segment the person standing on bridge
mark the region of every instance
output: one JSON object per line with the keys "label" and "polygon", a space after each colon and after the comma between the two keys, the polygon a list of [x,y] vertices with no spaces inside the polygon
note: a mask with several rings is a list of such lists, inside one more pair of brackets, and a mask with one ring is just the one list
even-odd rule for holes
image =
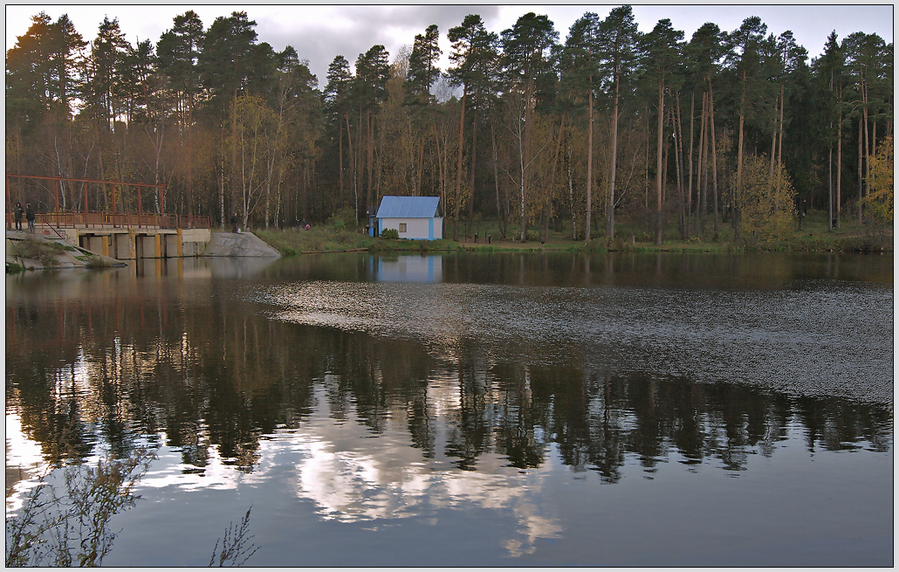
{"label": "person standing on bridge", "polygon": [[237,228],[238,220],[238,216],[236,212],[233,212],[233,213],[230,220],[232,228],[232,233],[237,233],[238,231],[238,226]]}
{"label": "person standing on bridge", "polygon": [[21,232],[22,228],[22,220],[24,211],[22,207],[20,202],[17,202],[14,209],[14,215],[15,229]]}
{"label": "person standing on bridge", "polygon": [[31,207],[30,203],[26,203],[25,212],[25,217],[27,221],[28,225],[28,230],[30,233],[34,233],[35,227],[34,223],[35,219],[35,213]]}

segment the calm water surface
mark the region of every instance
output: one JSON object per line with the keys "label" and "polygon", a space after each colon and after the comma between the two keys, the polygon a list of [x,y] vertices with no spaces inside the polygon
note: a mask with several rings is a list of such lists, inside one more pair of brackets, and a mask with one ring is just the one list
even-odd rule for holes
{"label": "calm water surface", "polygon": [[[250,526],[258,549],[249,566],[887,566],[893,563],[893,256],[807,255],[587,255],[503,254],[428,256],[320,255],[275,260],[149,260],[118,270],[29,273],[6,277],[6,514],[18,511],[24,493],[48,462],[70,462],[150,444],[159,456],[141,482],[138,506],[115,517],[112,528],[121,529],[105,566],[201,566],[207,564],[217,539],[252,506]],[[75,447],[61,455],[59,444],[74,435]]]}

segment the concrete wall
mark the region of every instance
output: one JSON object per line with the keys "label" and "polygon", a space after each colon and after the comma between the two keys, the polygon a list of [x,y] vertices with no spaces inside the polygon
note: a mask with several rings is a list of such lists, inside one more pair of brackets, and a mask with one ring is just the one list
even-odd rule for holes
{"label": "concrete wall", "polygon": [[[277,256],[276,252],[250,233],[234,236],[238,243],[237,255],[230,250],[226,253],[207,252],[213,240],[213,234],[210,229],[188,229],[166,230],[140,229],[92,229],[58,229],[57,233],[64,236],[67,241],[95,253],[121,260],[134,260],[142,258],[166,258],[195,257],[207,254],[213,256]],[[221,242],[221,236],[228,237],[231,233],[217,233]]]}
{"label": "concrete wall", "polygon": [[138,258],[161,258],[161,243],[159,234],[155,234],[153,235],[140,235],[135,237],[136,242],[135,246],[137,251],[136,254]]}
{"label": "concrete wall", "polygon": [[111,257],[121,260],[129,260],[136,259],[137,255],[135,235],[131,230],[128,234],[122,233],[111,234],[110,237],[112,242],[111,247]]}
{"label": "concrete wall", "polygon": [[92,252],[106,256],[110,256],[110,236],[92,236],[84,236],[81,241],[80,246]]}

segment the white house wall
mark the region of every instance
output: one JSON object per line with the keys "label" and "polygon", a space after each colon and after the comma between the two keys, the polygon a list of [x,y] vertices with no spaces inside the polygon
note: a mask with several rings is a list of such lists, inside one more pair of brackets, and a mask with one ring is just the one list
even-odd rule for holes
{"label": "white house wall", "polygon": [[[403,239],[424,240],[437,240],[443,238],[443,219],[439,217],[434,217],[433,219],[411,218],[407,219],[401,218],[387,218],[378,220],[381,232],[385,229],[394,229],[398,231],[399,238]],[[407,226],[405,232],[399,232],[400,223],[405,223]],[[430,227],[431,221],[433,221],[433,237],[429,236],[431,232]]]}

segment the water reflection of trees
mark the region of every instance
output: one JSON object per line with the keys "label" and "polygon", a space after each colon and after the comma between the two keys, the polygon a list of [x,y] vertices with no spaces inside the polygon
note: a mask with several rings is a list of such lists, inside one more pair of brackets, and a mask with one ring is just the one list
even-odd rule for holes
{"label": "water reflection of trees", "polygon": [[[212,294],[204,307],[176,302],[177,294],[161,289],[97,301],[87,294],[65,302],[22,298],[7,304],[7,407],[18,411],[29,437],[40,443],[46,460],[85,457],[97,441],[107,441],[119,455],[129,452],[140,435],[162,435],[166,445],[179,448],[187,471],[201,471],[214,453],[242,471],[252,471],[259,459],[259,442],[278,430],[299,428],[313,413],[363,423],[374,436],[386,431],[393,420],[404,420],[410,446],[420,449],[424,458],[446,457],[461,470],[477,470],[479,456],[489,452],[505,456],[512,467],[527,468],[543,465],[550,444],[555,444],[563,462],[576,471],[596,471],[604,483],[617,483],[628,457],[650,472],[660,463],[676,460],[688,467],[708,462],[729,471],[745,470],[749,455],[776,455],[777,443],[800,431],[808,449],[888,451],[892,440],[890,408],[835,399],[793,397],[728,383],[698,384],[686,379],[659,379],[646,375],[610,375],[576,367],[502,361],[471,339],[426,347],[413,340],[383,340],[365,333],[276,322],[257,315],[258,307]],[[316,388],[322,389],[327,403],[317,403]]]}

